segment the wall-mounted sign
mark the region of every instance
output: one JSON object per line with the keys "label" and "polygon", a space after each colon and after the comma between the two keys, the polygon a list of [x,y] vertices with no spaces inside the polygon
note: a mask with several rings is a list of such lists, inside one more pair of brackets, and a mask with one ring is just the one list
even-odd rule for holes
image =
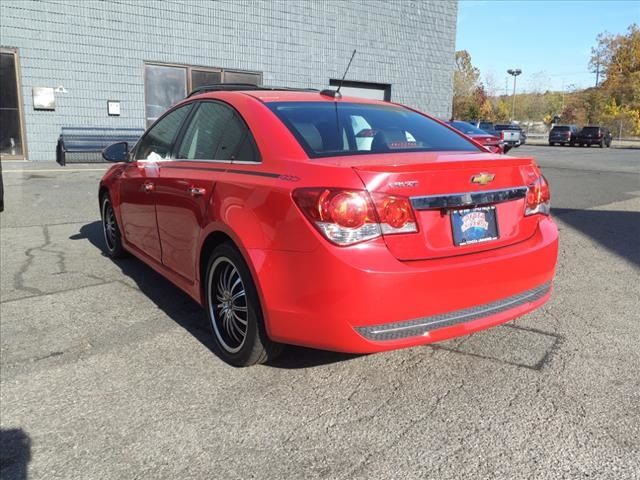
{"label": "wall-mounted sign", "polygon": [[55,98],[54,89],[50,87],[33,87],[32,94],[33,92],[33,104],[35,110],[55,110]]}
{"label": "wall-mounted sign", "polygon": [[108,111],[108,115],[111,116],[119,116],[120,114],[120,101],[107,100]]}

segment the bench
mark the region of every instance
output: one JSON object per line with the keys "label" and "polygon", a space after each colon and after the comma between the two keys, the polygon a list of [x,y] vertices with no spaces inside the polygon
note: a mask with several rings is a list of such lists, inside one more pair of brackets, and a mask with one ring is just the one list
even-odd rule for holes
{"label": "bench", "polygon": [[132,128],[79,127],[62,127],[56,149],[56,160],[62,167],[69,163],[97,163],[104,162],[101,152],[105,148],[113,143],[120,142],[128,142],[130,150],[144,133],[144,129]]}

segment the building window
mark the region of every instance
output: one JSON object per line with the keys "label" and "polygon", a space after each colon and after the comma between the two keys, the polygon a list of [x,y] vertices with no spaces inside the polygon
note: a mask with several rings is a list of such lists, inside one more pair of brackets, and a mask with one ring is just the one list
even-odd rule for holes
{"label": "building window", "polygon": [[[391,85],[376,83],[344,80],[340,91],[343,95],[389,101],[391,100]],[[338,79],[330,79],[329,84],[336,87],[340,85],[341,81]]]}
{"label": "building window", "polygon": [[185,98],[188,93],[194,89],[202,86],[220,83],[248,83],[258,85],[262,83],[262,72],[256,72],[232,70],[184,65],[145,63],[145,100],[146,122],[147,128],[169,108],[179,101]]}
{"label": "building window", "polygon": [[13,49],[0,49],[0,159],[25,159],[24,125],[19,77],[19,65],[17,51]]}

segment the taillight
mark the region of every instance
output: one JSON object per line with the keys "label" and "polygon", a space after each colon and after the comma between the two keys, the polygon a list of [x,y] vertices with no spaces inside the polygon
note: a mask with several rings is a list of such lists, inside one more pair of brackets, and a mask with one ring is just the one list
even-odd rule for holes
{"label": "taillight", "polygon": [[417,225],[413,209],[408,198],[388,195],[374,192],[372,195],[380,223],[382,234],[412,233],[417,231]]}
{"label": "taillight", "polygon": [[541,175],[536,179],[534,183],[528,186],[528,190],[526,200],[525,216],[536,214],[540,214],[549,215],[550,211],[550,192],[549,185],[544,176]]}
{"label": "taillight", "polygon": [[376,238],[383,234],[409,233],[417,231],[417,226],[412,208],[407,198],[374,193],[372,199],[368,192],[363,190],[350,190],[330,188],[303,188],[293,191],[293,199],[306,217],[327,239],[338,245],[345,246]]}

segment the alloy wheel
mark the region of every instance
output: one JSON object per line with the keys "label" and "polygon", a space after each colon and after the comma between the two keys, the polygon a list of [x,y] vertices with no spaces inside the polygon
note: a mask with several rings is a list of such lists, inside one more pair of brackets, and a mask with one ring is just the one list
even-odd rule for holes
{"label": "alloy wheel", "polygon": [[104,234],[105,242],[109,251],[114,251],[115,249],[118,237],[117,225],[114,212],[110,202],[108,199],[105,199],[103,203],[103,230]]}
{"label": "alloy wheel", "polygon": [[245,287],[238,270],[231,260],[226,257],[219,257],[214,262],[210,270],[207,284],[208,302],[213,329],[220,344],[226,351],[233,354],[239,352],[243,346],[247,338],[249,319],[249,312]]}

